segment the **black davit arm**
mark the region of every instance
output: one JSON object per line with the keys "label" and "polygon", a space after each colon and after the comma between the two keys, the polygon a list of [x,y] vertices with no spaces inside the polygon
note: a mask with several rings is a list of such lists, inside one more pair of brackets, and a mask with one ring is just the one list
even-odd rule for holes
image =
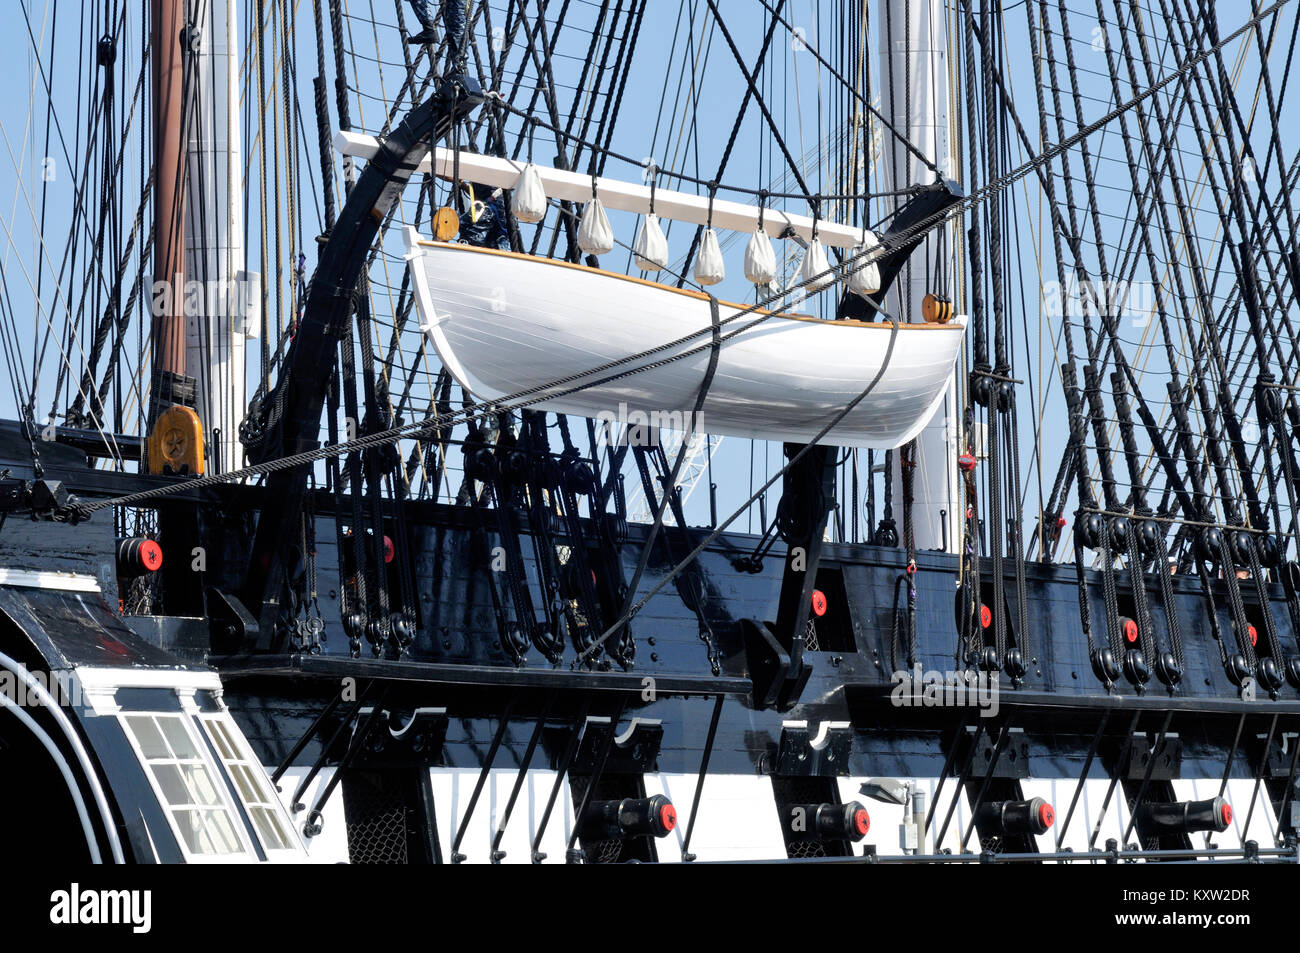
{"label": "black davit arm", "polygon": [[887,295],[909,257],[916,248],[929,234],[930,228],[922,228],[914,234],[909,234],[912,229],[947,209],[961,199],[964,193],[958,184],[949,180],[940,180],[930,185],[918,188],[915,193],[895,214],[888,228],[881,236],[882,243],[892,250],[879,260],[880,287],[877,292],[868,296],[871,303],[854,293],[846,291],[842,296],[837,311],[836,318],[872,321],[878,321]]}
{"label": "black davit arm", "polygon": [[[302,321],[291,344],[275,388],[265,397],[255,430],[246,441],[250,462],[262,462],[316,448],[327,383],[333,377],[339,341],[349,331],[359,283],[378,231],[432,144],[445,137],[453,124],[482,102],[482,96],[454,82],[440,81],[432,97],[414,109],[381,145],[358,179],[324,245],[309,290]],[[271,473],[242,596],[245,604],[259,620],[263,639],[272,637],[288,573],[302,557],[296,547],[310,464]]]}
{"label": "black davit arm", "polygon": [[[741,620],[755,707],[788,710],[796,704],[811,674],[811,664],[804,659],[807,629],[826,523],[834,504],[838,448],[818,444],[789,468],[784,477],[777,526],[787,548],[776,622],[751,619]],[[785,443],[785,456],[792,460],[805,448],[802,444]]]}

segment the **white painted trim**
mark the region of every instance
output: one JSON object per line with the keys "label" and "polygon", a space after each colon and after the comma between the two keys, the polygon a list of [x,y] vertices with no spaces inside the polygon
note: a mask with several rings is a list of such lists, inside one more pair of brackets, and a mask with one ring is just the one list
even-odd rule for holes
{"label": "white painted trim", "polygon": [[0,586],[8,586],[77,592],[102,592],[100,583],[94,576],[65,572],[28,570],[0,567]]}
{"label": "white painted trim", "polygon": [[154,688],[175,690],[178,694],[200,690],[221,690],[221,682],[216,672],[208,670],[123,668],[81,666],[73,670],[87,693],[101,692],[108,689],[129,688]]}
{"label": "white painted trim", "polygon": [[118,832],[113,822],[102,780],[80,736],[63,710],[59,701],[35,677],[32,673],[9,656],[0,651],[0,668],[13,673],[33,692],[61,729],[75,755],[90,788],[104,824],[114,861],[119,864],[125,861]]}
{"label": "white painted trim", "polygon": [[84,700],[94,714],[98,716],[116,715],[122,711],[121,707],[115,702],[116,688],[112,686],[100,686],[92,689],[83,687],[82,695]]}
{"label": "white painted trim", "polygon": [[446,707],[432,707],[425,706],[416,709],[405,723],[396,729],[389,723],[389,734],[395,739],[401,739],[424,715],[437,716],[446,716]]}
{"label": "white painted trim", "polygon": [[182,711],[188,714],[194,715],[198,715],[200,711],[195,697],[196,691],[193,687],[179,687],[175,689],[175,693],[178,698]]}
{"label": "white painted trim", "polygon": [[[458,173],[463,180],[506,189],[514,188],[526,165],[514,160],[460,151]],[[660,218],[705,225],[709,222],[709,197],[655,187],[654,196],[655,214]],[[649,211],[650,190],[648,186],[604,177],[597,177],[597,194],[607,209],[644,214]],[[590,201],[592,194],[592,177],[584,173],[556,169],[539,165],[538,169],[547,198],[582,203]],[[759,209],[757,205],[714,199],[711,224],[717,228],[753,234],[758,228]],[[804,240],[811,240],[814,223],[812,216],[791,214],[769,207],[763,214],[765,230],[776,238],[789,226]],[[826,246],[853,247],[863,241],[864,228],[821,219],[816,221],[818,237]],[[372,159],[380,149],[377,137],[350,131],[340,131],[335,135],[334,146],[343,155]],[[456,161],[453,150],[439,147],[421,161],[418,172],[432,172],[436,159],[436,173],[446,179],[455,174]]]}
{"label": "white painted trim", "polygon": [[660,726],[663,720],[659,719],[644,718],[639,717],[633,717],[624,733],[615,737],[614,743],[621,747],[627,744],[631,739],[639,726],[652,727]]}
{"label": "white painted trim", "polygon": [[[23,707],[0,692],[0,708],[10,711],[40,742],[59,771],[71,796],[85,836],[91,863],[102,864],[102,856],[83,796],[68,761],[50,736]],[[111,817],[104,815],[103,820],[109,822]],[[116,860],[121,861],[120,855]]]}
{"label": "white painted trim", "polygon": [[832,732],[845,730],[850,728],[850,721],[824,721],[819,723],[818,733],[808,744],[816,751],[823,747],[829,742]]}

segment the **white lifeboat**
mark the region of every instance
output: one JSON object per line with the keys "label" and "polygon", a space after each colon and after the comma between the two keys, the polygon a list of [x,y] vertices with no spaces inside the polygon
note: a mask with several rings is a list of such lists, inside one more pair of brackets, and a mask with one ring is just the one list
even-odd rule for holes
{"label": "white lifeboat", "polygon": [[[597,419],[775,441],[808,442],[867,387],[882,368],[893,325],[778,313],[722,342],[715,374],[698,418],[690,418],[710,360],[710,347],[680,359],[565,394],[583,380],[561,386],[546,386],[694,334],[693,339],[616,369],[589,375],[591,382],[709,344],[711,312],[708,295],[581,265],[498,250],[425,240],[409,229],[407,254],[424,329],[444,366],[478,401],[497,402],[535,386],[548,389],[527,398],[534,408]],[[946,323],[900,323],[892,355],[881,381],[823,439],[831,445],[893,449],[917,437],[941,405],[962,345],[967,318],[959,316]],[[722,327],[723,334],[750,323],[766,312],[755,312]],[[719,317],[724,322],[745,306],[719,301]]]}

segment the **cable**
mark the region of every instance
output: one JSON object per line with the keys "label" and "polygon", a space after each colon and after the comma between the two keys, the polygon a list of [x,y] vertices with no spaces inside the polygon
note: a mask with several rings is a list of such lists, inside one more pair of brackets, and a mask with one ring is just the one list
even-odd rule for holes
{"label": "cable", "polygon": [[891,362],[899,328],[898,322],[894,321],[889,341],[880,369],[864,391],[852,400],[781,468],[774,474],[736,510],[708,533],[700,543],[637,602],[625,611],[620,619],[611,626],[575,659],[574,666],[583,661],[612,635],[625,625],[651,598],[685,569],[715,539],[733,522],[746,512],[754,502],[804,456],[855,407],[871,393],[883,377]]}

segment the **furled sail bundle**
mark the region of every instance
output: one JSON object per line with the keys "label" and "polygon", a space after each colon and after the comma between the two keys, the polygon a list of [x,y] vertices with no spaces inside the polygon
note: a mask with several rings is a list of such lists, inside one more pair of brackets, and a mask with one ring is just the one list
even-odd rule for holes
{"label": "furled sail bundle", "polygon": [[695,280],[702,286],[708,286],[722,282],[725,276],[725,265],[715,230],[710,227],[703,230],[694,269]]}
{"label": "furled sail bundle", "polygon": [[829,265],[825,249],[822,243],[814,236],[805,250],[800,269],[800,279],[804,284],[804,289],[807,294],[819,292],[831,286],[834,282],[834,274],[829,271]]}
{"label": "furled sail bundle", "polygon": [[608,254],[614,248],[614,236],[607,214],[599,198],[594,193],[592,199],[588,202],[581,219],[578,236],[579,247],[585,254],[597,256]]}
{"label": "furled sail bundle", "polygon": [[634,246],[634,259],[637,267],[645,271],[658,271],[668,266],[668,248],[666,238],[655,214],[651,212],[646,215]]}
{"label": "furled sail bundle", "polygon": [[864,232],[863,241],[851,251],[847,285],[849,291],[864,297],[879,291],[881,286],[881,278],[879,266],[876,260],[872,260],[878,253],[881,243],[874,233],[868,230]]}
{"label": "furled sail bundle", "polygon": [[526,223],[537,223],[545,217],[547,209],[547,198],[540,174],[535,164],[530,162],[520,175],[511,197],[511,210],[517,220]]}
{"label": "furled sail bundle", "polygon": [[768,286],[776,276],[775,254],[770,239],[761,225],[751,237],[746,247],[744,263],[745,278],[752,283],[761,286]]}

